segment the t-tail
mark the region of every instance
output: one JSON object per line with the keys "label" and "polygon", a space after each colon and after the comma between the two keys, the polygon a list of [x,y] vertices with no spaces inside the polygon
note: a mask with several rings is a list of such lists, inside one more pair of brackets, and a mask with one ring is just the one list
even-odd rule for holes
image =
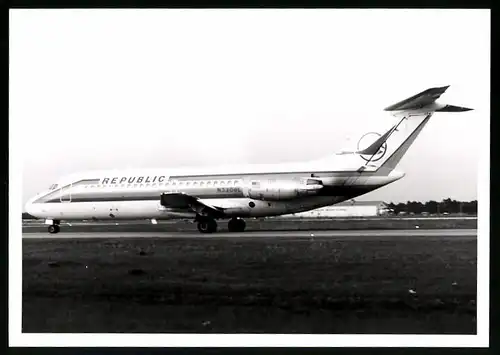
{"label": "t-tail", "polygon": [[385,108],[390,113],[396,118],[391,127],[381,132],[367,132],[361,135],[357,144],[356,149],[339,153],[339,155],[345,155],[354,166],[359,166],[359,170],[376,171],[380,171],[386,174],[394,169],[435,112],[462,112],[472,110],[468,108],[437,103],[436,100],[447,90],[449,86],[444,87],[430,88],[418,94]]}

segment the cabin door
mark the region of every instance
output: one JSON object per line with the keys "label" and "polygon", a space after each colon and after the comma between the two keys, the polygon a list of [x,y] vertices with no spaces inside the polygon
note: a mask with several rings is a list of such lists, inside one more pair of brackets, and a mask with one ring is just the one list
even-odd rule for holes
{"label": "cabin door", "polygon": [[71,202],[72,198],[72,184],[71,184],[61,187],[60,192],[60,201],[63,203],[67,203]]}

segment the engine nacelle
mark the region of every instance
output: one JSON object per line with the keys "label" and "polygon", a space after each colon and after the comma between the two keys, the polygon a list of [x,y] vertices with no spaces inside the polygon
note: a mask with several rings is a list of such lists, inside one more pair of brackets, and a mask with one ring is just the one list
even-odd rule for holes
{"label": "engine nacelle", "polygon": [[250,198],[258,200],[270,201],[289,200],[305,196],[316,195],[323,186],[321,181],[316,179],[305,179],[301,181],[277,180],[251,181],[249,186],[243,187],[243,192],[244,196]]}

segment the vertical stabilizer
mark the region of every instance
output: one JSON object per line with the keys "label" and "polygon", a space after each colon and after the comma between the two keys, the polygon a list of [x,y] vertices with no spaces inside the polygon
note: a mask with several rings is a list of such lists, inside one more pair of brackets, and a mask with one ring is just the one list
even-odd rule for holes
{"label": "vertical stabilizer", "polygon": [[448,85],[444,87],[431,88],[409,98],[388,107],[384,110],[391,112],[396,119],[390,128],[380,132],[371,131],[361,134],[354,150],[348,152],[342,151],[339,155],[348,155],[349,165],[359,166],[360,170],[374,171],[383,168],[384,173],[388,173],[395,168],[435,112],[462,112],[472,110],[468,108],[450,105],[437,104],[436,100],[448,89]]}

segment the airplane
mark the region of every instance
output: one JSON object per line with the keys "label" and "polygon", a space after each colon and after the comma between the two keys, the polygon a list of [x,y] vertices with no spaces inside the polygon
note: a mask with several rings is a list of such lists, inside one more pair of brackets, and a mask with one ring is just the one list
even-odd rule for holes
{"label": "airplane", "polygon": [[394,117],[394,123],[382,133],[364,131],[354,149],[340,151],[328,157],[305,162],[204,168],[88,171],[65,176],[27,202],[25,208],[30,215],[45,220],[50,234],[59,233],[61,220],[149,220],[155,225],[159,219],[193,219],[201,233],[215,233],[218,227],[217,220],[229,219],[228,228],[230,232],[244,232],[246,225],[244,218],[276,216],[302,212],[334,204],[357,197],[394,182],[404,177],[405,173],[395,169],[406,152],[435,112],[460,112],[473,110],[469,108],[443,104],[436,102],[449,86],[430,88],[384,109]]}

